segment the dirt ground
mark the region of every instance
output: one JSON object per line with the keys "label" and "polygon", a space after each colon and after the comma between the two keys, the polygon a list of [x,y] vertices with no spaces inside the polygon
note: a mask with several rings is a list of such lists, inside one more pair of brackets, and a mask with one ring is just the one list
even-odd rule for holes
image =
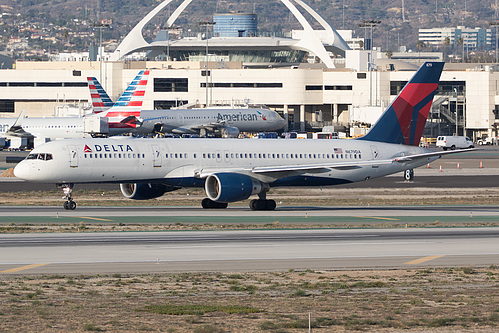
{"label": "dirt ground", "polygon": [[125,332],[307,332],[310,324],[314,332],[364,331],[369,332],[499,332],[499,268],[492,266],[484,269],[470,268],[373,271],[294,271],[262,273],[192,273],[137,275],[24,276],[0,275],[0,332],[81,332],[90,331]]}

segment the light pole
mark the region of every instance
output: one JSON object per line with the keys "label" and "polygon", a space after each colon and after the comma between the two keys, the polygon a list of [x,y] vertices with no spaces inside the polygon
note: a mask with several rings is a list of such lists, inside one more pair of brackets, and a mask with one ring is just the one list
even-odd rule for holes
{"label": "light pole", "polygon": [[489,22],[489,25],[495,27],[495,58],[496,66],[498,63],[498,30],[499,20],[497,20],[493,22]]}
{"label": "light pole", "polygon": [[209,86],[208,78],[209,74],[208,65],[208,28],[209,26],[213,26],[217,23],[216,22],[210,21],[203,21],[198,23],[201,26],[205,26],[206,50],[206,65],[205,69],[206,85],[205,107],[209,106],[208,105],[208,84]]}
{"label": "light pole", "polygon": [[166,31],[167,35],[167,45],[166,60],[169,61],[170,59],[170,30],[177,30],[180,28],[176,26],[164,26],[166,27],[162,27],[161,30]]}
{"label": "light pole", "polygon": [[95,23],[94,22],[93,27],[99,29],[99,45],[98,56],[100,53],[99,75],[99,79],[101,84],[103,85],[104,83],[102,80],[102,58],[103,56],[101,52],[102,52],[102,30],[103,28],[107,28],[111,25],[107,23],[103,23],[103,21],[98,22],[100,23]]}
{"label": "light pole", "polygon": [[360,27],[366,28],[370,28],[370,52],[368,65],[368,70],[370,73],[369,77],[370,76],[369,80],[370,84],[370,106],[372,106],[372,73],[371,73],[373,69],[373,53],[372,55],[373,48],[373,28],[377,25],[381,23],[381,21],[379,20],[375,20],[371,19],[369,20],[363,20],[361,24],[357,25]]}

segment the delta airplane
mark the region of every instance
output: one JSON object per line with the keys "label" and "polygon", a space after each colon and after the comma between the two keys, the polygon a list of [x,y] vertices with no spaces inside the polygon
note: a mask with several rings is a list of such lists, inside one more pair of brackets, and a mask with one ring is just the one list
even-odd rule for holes
{"label": "delta airplane", "polygon": [[244,200],[256,194],[259,198],[250,201],[251,210],[274,210],[276,206],[275,200],[267,200],[266,195],[270,188],[276,186],[320,186],[341,184],[362,181],[412,169],[430,163],[445,154],[465,151],[436,152],[418,146],[428,116],[444,63],[440,62],[426,62],[419,69],[367,134],[359,139],[346,140],[250,139],[154,139],[120,138],[71,139],[46,143],[35,149],[15,167],[14,174],[19,178],[32,182],[52,182],[62,186],[66,194],[65,209],[75,209],[76,205],[71,194],[74,183],[120,183],[121,191],[126,198],[138,200],[152,199],[182,187],[204,187],[207,197],[202,202],[203,208],[226,208],[228,203]]}

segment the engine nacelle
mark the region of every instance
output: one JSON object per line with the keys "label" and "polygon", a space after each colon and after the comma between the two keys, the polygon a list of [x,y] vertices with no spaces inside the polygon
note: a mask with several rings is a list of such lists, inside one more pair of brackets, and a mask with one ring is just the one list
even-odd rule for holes
{"label": "engine nacelle", "polygon": [[221,136],[225,138],[237,138],[239,135],[239,129],[236,127],[222,127],[220,130]]}
{"label": "engine nacelle", "polygon": [[122,193],[126,198],[134,200],[146,200],[155,198],[159,197],[163,195],[167,192],[173,191],[179,189],[178,187],[169,186],[162,184],[144,183],[146,184],[138,183],[120,183],[120,189]]}
{"label": "engine nacelle", "polygon": [[268,185],[261,182],[249,176],[235,173],[219,173],[208,176],[205,182],[205,190],[208,197],[212,201],[225,203],[234,202],[246,199],[252,195],[260,193],[268,190]]}

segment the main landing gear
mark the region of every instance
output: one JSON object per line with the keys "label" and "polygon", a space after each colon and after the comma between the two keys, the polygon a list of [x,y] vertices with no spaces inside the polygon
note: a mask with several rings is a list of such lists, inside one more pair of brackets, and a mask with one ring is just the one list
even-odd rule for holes
{"label": "main landing gear", "polygon": [[408,169],[404,171],[404,179],[407,181],[412,181],[414,178],[414,170],[412,169]]}
{"label": "main landing gear", "polygon": [[251,210],[268,211],[270,211],[275,210],[276,206],[276,202],[275,201],[270,199],[266,199],[266,192],[262,192],[264,193],[259,194],[259,199],[255,199],[251,200],[249,206]]}
{"label": "main landing gear", "polygon": [[74,184],[70,183],[68,184],[62,184],[61,186],[65,195],[65,196],[62,198],[66,200],[63,205],[64,209],[67,210],[75,210],[77,206],[76,202],[73,201],[72,195],[72,191]]}

